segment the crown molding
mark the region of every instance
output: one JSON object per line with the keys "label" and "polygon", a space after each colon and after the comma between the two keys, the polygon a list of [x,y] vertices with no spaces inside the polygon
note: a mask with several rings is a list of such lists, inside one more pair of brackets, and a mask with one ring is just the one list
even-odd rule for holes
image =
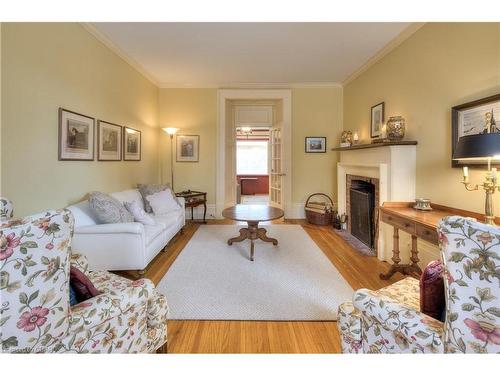
{"label": "crown molding", "polygon": [[196,88],[200,89],[205,88],[228,89],[279,89],[302,88],[341,88],[343,84],[336,82],[298,82],[294,83],[220,83],[199,85],[195,84],[178,84],[160,83],[158,88],[170,88],[183,89]]}
{"label": "crown molding", "polygon": [[358,69],[350,75],[342,82],[342,86],[346,85],[354,80],[371,67],[392,51],[400,45],[422,27],[425,25],[425,22],[419,22],[411,24],[402,31],[373,56],[364,64]]}
{"label": "crown molding", "polygon": [[123,51],[119,48],[110,40],[90,23],[86,22],[81,22],[80,25],[87,31],[114,53],[142,75],[153,84],[157,87],[161,87],[158,82],[143,66],[133,59]]}

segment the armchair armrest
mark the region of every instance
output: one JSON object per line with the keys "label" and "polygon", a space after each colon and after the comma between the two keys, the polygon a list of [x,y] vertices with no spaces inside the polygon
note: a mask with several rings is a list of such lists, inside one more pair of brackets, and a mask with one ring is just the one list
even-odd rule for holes
{"label": "armchair armrest", "polygon": [[443,348],[443,323],[414,309],[411,307],[400,303],[396,300],[367,289],[361,289],[356,291],[353,297],[353,306],[362,313],[363,318],[367,318],[388,330],[396,332],[410,342],[415,342],[424,347],[435,348]]}
{"label": "armchair armrest", "polygon": [[140,234],[144,234],[144,228],[143,224],[136,222],[131,222],[127,223],[100,224],[93,225],[77,227],[73,230],[75,234],[118,234],[123,233]]}
{"label": "armchair armrest", "polygon": [[147,312],[147,307],[148,301],[153,294],[154,287],[151,281],[146,279],[141,279],[132,282],[127,286],[121,289],[114,291],[109,291],[82,302],[72,307],[70,317],[69,315],[70,332],[77,332],[90,329],[116,317],[123,316],[125,312],[132,308],[138,309],[142,304]]}
{"label": "armchair armrest", "polygon": [[82,254],[76,252],[72,252],[71,255],[70,262],[71,266],[75,267],[83,273],[88,276],[90,272],[88,261],[86,257]]}

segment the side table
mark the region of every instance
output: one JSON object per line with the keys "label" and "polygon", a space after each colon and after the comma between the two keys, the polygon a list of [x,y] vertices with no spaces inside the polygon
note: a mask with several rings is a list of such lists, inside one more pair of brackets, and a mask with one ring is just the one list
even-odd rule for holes
{"label": "side table", "polygon": [[184,191],[174,194],[178,197],[181,197],[185,199],[185,208],[191,208],[191,220],[194,221],[194,208],[203,204],[204,208],[203,217],[202,223],[206,223],[206,215],[207,207],[206,203],[207,201],[206,197],[207,193],[198,191],[186,190],[188,191]]}

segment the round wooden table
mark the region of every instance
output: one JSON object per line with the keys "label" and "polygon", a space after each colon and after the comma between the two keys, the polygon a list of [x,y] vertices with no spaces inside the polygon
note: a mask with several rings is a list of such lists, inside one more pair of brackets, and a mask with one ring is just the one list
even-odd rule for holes
{"label": "round wooden table", "polygon": [[266,205],[236,205],[223,210],[222,215],[226,218],[238,221],[246,221],[248,227],[240,229],[240,235],[236,237],[232,238],[227,241],[228,245],[232,245],[235,242],[240,242],[249,239],[251,243],[250,248],[250,260],[254,261],[254,240],[259,239],[266,242],[272,242],[275,247],[278,243],[278,240],[266,236],[267,231],[263,228],[257,228],[260,221],[269,221],[278,219],[284,216],[283,210]]}

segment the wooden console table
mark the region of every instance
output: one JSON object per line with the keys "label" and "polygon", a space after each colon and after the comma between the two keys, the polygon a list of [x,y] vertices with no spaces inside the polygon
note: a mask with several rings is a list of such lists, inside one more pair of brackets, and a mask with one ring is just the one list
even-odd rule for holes
{"label": "wooden console table", "polygon": [[[418,256],[417,239],[419,238],[433,244],[438,245],[438,241],[437,224],[443,217],[456,215],[473,218],[484,222],[484,215],[473,212],[458,209],[431,203],[432,211],[424,211],[413,209],[414,202],[385,202],[380,208],[379,220],[392,226],[394,230],[393,239],[393,264],[387,273],[380,274],[380,278],[385,280],[388,279],[397,272],[409,275],[420,275],[422,271],[418,265],[419,260]],[[409,233],[412,239],[410,264],[401,264],[399,245],[399,230]],[[496,217],[495,222],[499,225],[500,219]]]}

